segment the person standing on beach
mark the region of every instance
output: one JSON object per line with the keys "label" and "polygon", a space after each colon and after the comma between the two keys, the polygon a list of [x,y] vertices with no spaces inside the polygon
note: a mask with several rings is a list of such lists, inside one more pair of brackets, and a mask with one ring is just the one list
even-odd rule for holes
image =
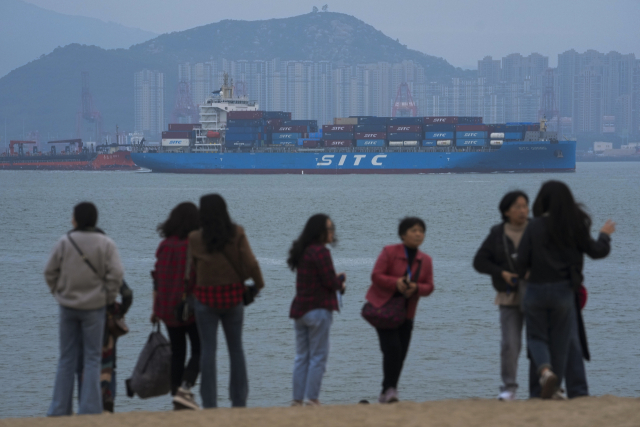
{"label": "person standing on beach", "polygon": [[245,407],[248,395],[248,383],[246,363],[242,343],[242,333],[244,313],[243,294],[245,290],[244,280],[252,278],[258,291],[264,287],[263,277],[258,263],[251,249],[244,229],[232,222],[228,212],[226,203],[220,195],[210,194],[202,197],[200,201],[200,229],[189,233],[189,251],[196,273],[196,285],[193,291],[195,298],[195,316],[201,343],[201,389],[202,404],[204,408],[217,408],[217,386],[216,353],[218,324],[222,323],[230,358],[230,379],[229,394],[233,407]]}
{"label": "person standing on beach", "polygon": [[567,185],[558,181],[548,181],[541,187],[533,206],[534,217],[523,234],[518,251],[516,267],[521,280],[529,272],[527,290],[523,302],[527,328],[527,341],[529,350],[536,367],[541,387],[540,395],[544,399],[550,399],[557,393],[565,375],[570,344],[577,332],[576,295],[583,281],[582,272],[585,254],[594,259],[606,257],[610,251],[610,236],[615,230],[615,223],[608,220],[601,229],[597,241],[590,236],[591,218],[574,199]]}
{"label": "person standing on beach", "polygon": [[382,391],[379,397],[379,403],[393,403],[399,400],[397,388],[404,362],[407,355],[414,323],[414,319],[419,298],[428,296],[434,291],[432,260],[430,256],[420,251],[419,247],[423,243],[426,232],[426,225],[422,219],[415,217],[406,217],[399,223],[398,234],[402,243],[384,247],[376,262],[371,277],[372,283],[366,295],[366,300],[377,308],[381,308],[393,298],[403,298],[406,309],[406,319],[398,327],[391,329],[376,328],[383,357],[383,374]]}
{"label": "person standing on beach", "polygon": [[290,318],[294,319],[296,342],[296,353],[293,374],[293,406],[301,406],[306,397],[309,405],[320,405],[319,397],[322,380],[326,367],[329,351],[329,333],[332,322],[332,312],[339,310],[336,291],[344,292],[346,276],[343,272],[336,276],[330,252],[325,246],[335,242],[335,227],[331,219],[326,214],[316,214],[309,218],[300,236],[293,242],[287,263],[291,270],[296,272],[296,294],[290,307]]}
{"label": "person standing on beach", "polygon": [[60,354],[53,393],[53,399],[47,413],[48,416],[72,415],[74,379],[78,366],[78,357],[82,349],[83,360],[82,391],[78,410],[78,414],[99,414],[103,412],[102,394],[100,381],[102,348],[107,308],[111,311],[122,284],[123,268],[114,242],[96,227],[98,216],[98,211],[93,203],[83,202],[74,207],[72,222],[74,229],[61,238],[53,249],[44,271],[45,280],[60,307],[60,322],[59,326]]}
{"label": "person standing on beach", "polygon": [[[175,409],[199,409],[191,389],[195,384],[200,371],[200,340],[194,315],[190,316],[186,321],[176,318],[175,310],[185,293],[189,294],[193,288],[185,289],[185,274],[187,262],[188,240],[189,233],[200,228],[198,207],[194,204],[187,201],[174,207],[166,221],[158,226],[158,233],[164,238],[157,247],[155,268],[152,274],[154,285],[152,323],[157,323],[160,319],[166,325],[171,345],[171,392]],[[187,351],[187,337],[191,347],[191,356],[185,369],[185,362]],[[191,275],[195,277],[195,271],[191,270]]]}
{"label": "person standing on beach", "polygon": [[524,290],[524,284],[519,281],[515,266],[518,246],[528,223],[529,209],[529,197],[522,191],[513,191],[506,194],[500,202],[499,207],[503,222],[492,227],[490,232],[475,256],[473,266],[480,273],[491,275],[493,285],[497,292],[495,302],[499,307],[501,335],[501,376],[503,384],[497,399],[507,401],[515,400],[518,384],[516,380],[518,361],[522,345],[522,333],[524,322],[524,315],[521,310],[521,301]]}

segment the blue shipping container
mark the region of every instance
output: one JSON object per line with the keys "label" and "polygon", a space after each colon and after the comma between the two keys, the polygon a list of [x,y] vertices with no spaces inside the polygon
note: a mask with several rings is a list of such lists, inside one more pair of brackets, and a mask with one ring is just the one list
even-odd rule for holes
{"label": "blue shipping container", "polygon": [[231,119],[227,120],[227,127],[238,126],[244,127],[255,126],[262,126],[265,124],[265,120],[259,119],[252,120],[234,119]]}
{"label": "blue shipping container", "polygon": [[478,139],[482,138],[483,139],[487,137],[487,132],[485,131],[459,131],[461,132],[456,132],[456,138],[467,139]]}
{"label": "blue shipping container", "polygon": [[386,126],[389,120],[389,118],[388,117],[366,116],[349,116],[352,117],[357,117],[358,119],[358,125],[384,125]]}
{"label": "blue shipping container", "polygon": [[323,139],[328,140],[346,140],[353,139],[355,133],[351,132],[324,132],[322,136]]}
{"label": "blue shipping container", "polygon": [[509,140],[519,140],[523,138],[523,134],[519,132],[505,132],[504,135],[504,139]]}
{"label": "blue shipping container", "polygon": [[248,133],[234,134],[229,134],[228,132],[225,136],[225,140],[230,141],[253,141],[262,139],[260,133],[256,133],[252,134]]}
{"label": "blue shipping container", "polygon": [[456,146],[484,146],[488,143],[486,139],[457,139],[455,143]]}
{"label": "blue shipping container", "polygon": [[438,132],[442,131],[447,132],[451,132],[455,131],[455,124],[428,124],[423,126],[423,130],[426,132]]}
{"label": "blue shipping container", "polygon": [[370,133],[386,132],[388,127],[384,124],[380,124],[378,125],[356,125],[355,128],[355,132],[358,133],[367,133],[372,132]]}
{"label": "blue shipping container", "polygon": [[376,147],[384,147],[385,145],[385,140],[383,139],[376,139],[372,140],[356,140],[356,146],[361,147],[369,146]]}
{"label": "blue shipping container", "polygon": [[289,139],[285,140],[275,140],[271,141],[271,144],[276,145],[298,145],[298,140],[296,139]]}
{"label": "blue shipping container", "polygon": [[389,133],[388,136],[388,140],[393,141],[405,141],[418,140],[422,140],[423,138],[421,133],[416,133],[408,132],[406,133]]}
{"label": "blue shipping container", "polygon": [[388,119],[388,124],[391,125],[422,125],[424,121],[425,120],[421,117],[392,117]]}
{"label": "blue shipping container", "polygon": [[437,146],[437,140],[423,140],[422,142],[422,146],[427,146],[432,147]]}
{"label": "blue shipping container", "polygon": [[454,132],[426,132],[425,135],[425,139],[429,140],[434,139],[453,139],[454,137]]}
{"label": "blue shipping container", "polygon": [[297,139],[302,137],[302,133],[273,133],[272,135],[272,139],[275,140],[297,140]]}
{"label": "blue shipping container", "polygon": [[254,133],[263,132],[264,130],[264,126],[229,126],[227,132],[228,134],[229,132],[236,133]]}

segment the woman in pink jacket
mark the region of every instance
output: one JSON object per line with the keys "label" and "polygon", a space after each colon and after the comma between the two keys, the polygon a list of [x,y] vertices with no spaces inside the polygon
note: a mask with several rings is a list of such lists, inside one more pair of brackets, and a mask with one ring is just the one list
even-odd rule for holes
{"label": "woman in pink jacket", "polygon": [[434,291],[432,258],[418,249],[425,239],[426,225],[422,219],[414,217],[407,217],[400,222],[398,232],[402,243],[385,247],[377,260],[372,275],[372,284],[367,293],[366,300],[377,308],[384,306],[391,298],[401,296],[406,299],[406,320],[399,327],[392,329],[384,329],[376,328],[379,338],[381,350],[383,354],[383,375],[382,392],[379,397],[379,403],[390,403],[398,401],[397,385],[407,353],[409,346],[417,304],[420,297],[426,297]]}

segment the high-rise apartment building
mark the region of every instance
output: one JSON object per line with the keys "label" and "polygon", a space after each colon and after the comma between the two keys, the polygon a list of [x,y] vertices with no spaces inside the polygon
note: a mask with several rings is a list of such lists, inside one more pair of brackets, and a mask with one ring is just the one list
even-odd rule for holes
{"label": "high-rise apartment building", "polygon": [[485,56],[483,59],[478,61],[478,78],[485,78],[485,84],[489,86],[495,85],[499,83],[501,79],[502,69],[500,60],[493,60],[491,56]]}
{"label": "high-rise apartment building", "polygon": [[148,70],[147,69],[134,73],[134,110],[135,132],[142,132],[150,136],[159,136],[164,128],[164,74],[158,71]]}
{"label": "high-rise apartment building", "polygon": [[602,92],[602,75],[597,64],[582,70],[579,75],[574,78],[574,85],[573,94],[574,98],[573,107],[573,125],[575,133],[598,133],[602,132],[603,103]]}

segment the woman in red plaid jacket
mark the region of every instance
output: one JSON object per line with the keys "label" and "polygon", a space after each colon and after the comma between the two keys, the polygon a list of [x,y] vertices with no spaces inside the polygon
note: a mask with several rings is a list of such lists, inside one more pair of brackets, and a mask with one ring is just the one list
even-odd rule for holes
{"label": "woman in red plaid jacket", "polygon": [[290,317],[294,319],[296,338],[296,354],[293,375],[293,406],[301,406],[306,396],[309,405],[319,405],[319,393],[329,351],[329,331],[332,321],[332,311],[338,311],[337,291],[344,292],[346,275],[343,273],[336,275],[329,250],[324,246],[329,243],[333,243],[335,228],[330,218],[323,214],[316,214],[309,219],[301,235],[293,244],[287,262],[292,271],[297,269],[296,286],[296,295],[290,308]]}
{"label": "woman in red plaid jacket", "polygon": [[[152,275],[154,283],[154,300],[151,321],[155,323],[162,319],[167,328],[170,340],[172,353],[171,370],[171,391],[176,409],[188,408],[193,409],[199,409],[190,390],[195,383],[200,370],[200,342],[197,327],[193,315],[186,323],[176,319],[175,310],[177,304],[181,301],[184,290],[184,280],[187,257],[188,242],[187,237],[190,232],[199,228],[199,215],[198,208],[192,203],[186,202],[178,205],[172,210],[167,220],[158,226],[158,232],[164,238],[159,245],[156,254],[156,263]],[[185,369],[185,363],[187,347],[187,336],[191,345],[191,357]]]}

